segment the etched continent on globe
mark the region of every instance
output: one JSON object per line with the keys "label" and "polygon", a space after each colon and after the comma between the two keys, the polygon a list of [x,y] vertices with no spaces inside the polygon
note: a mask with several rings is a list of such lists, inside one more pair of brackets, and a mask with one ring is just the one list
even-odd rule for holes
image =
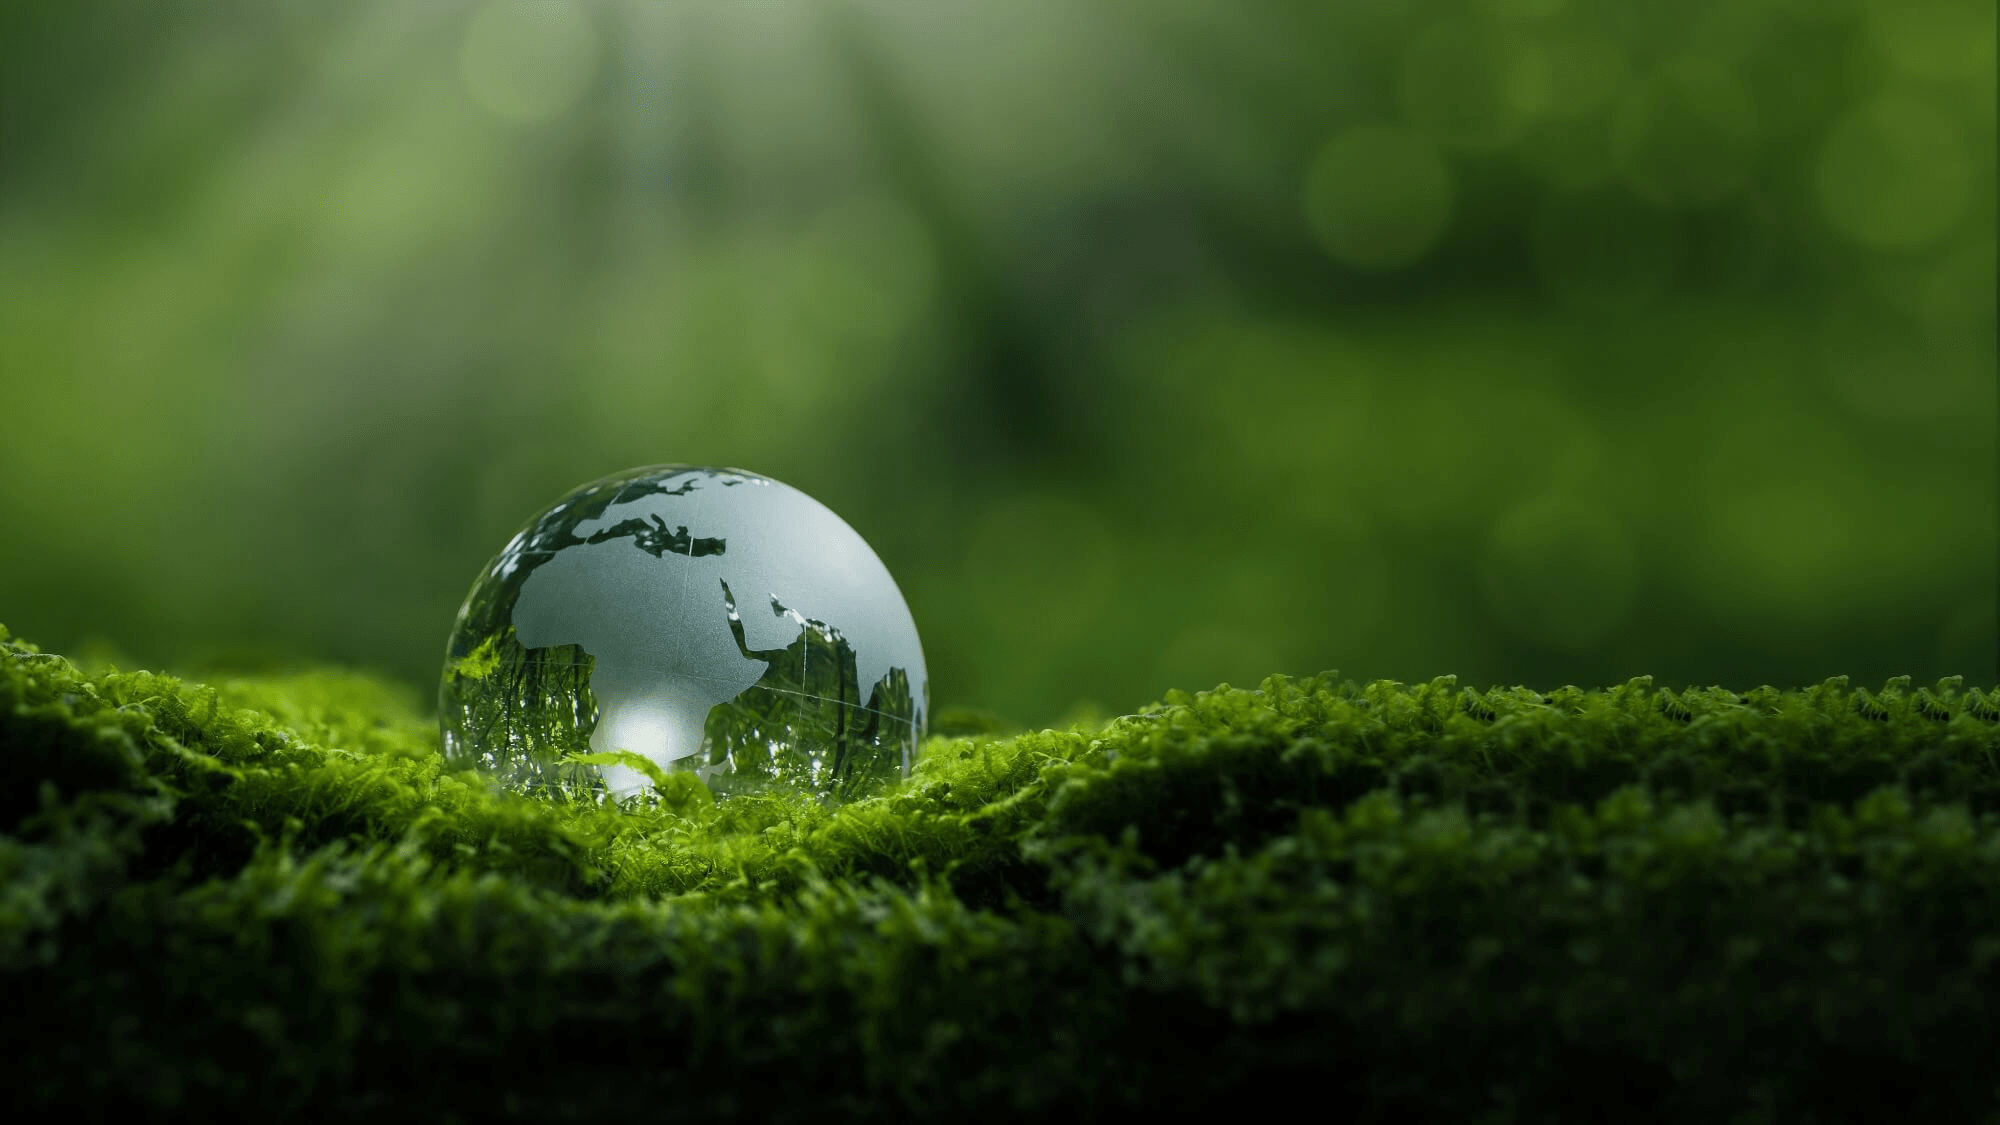
{"label": "etched continent on globe", "polygon": [[618,474],[576,490],[529,523],[482,572],[456,619],[440,688],[440,718],[447,760],[480,768],[523,790],[624,797],[653,787],[647,770],[603,758],[617,750],[635,754],[663,770],[692,772],[720,796],[781,787],[838,799],[859,796],[906,774],[924,727],[928,683],[916,627],[890,574],[861,537],[825,506],[779,481],[737,470],[662,465]]}

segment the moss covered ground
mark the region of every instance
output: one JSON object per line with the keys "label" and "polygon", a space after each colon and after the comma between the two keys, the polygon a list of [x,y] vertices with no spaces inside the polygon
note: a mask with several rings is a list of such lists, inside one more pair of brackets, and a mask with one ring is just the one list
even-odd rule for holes
{"label": "moss covered ground", "polygon": [[770,797],[715,802],[696,786],[629,808],[526,800],[442,767],[431,719],[401,688],[342,672],[201,682],[74,664],[0,633],[0,945],[6,1085],[15,1104],[77,1116],[174,1113],[411,1120],[787,1120],[1183,1116],[1295,1103],[1350,1121],[1685,1121],[1986,1120],[2000,1117],[2000,689],[1893,680],[1875,691],[1836,679],[1802,691],[1657,688],[1643,678],[1598,692],[1285,678],[1170,697],[1140,713],[1066,729],[931,738],[910,781],[889,795],[834,808]]}

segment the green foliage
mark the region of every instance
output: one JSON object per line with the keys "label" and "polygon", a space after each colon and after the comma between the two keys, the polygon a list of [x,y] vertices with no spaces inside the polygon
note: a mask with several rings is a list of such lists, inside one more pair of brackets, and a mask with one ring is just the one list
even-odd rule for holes
{"label": "green foliage", "polygon": [[197,684],[154,673],[83,670],[0,634],[0,972],[7,974],[6,1083],[18,1101],[47,1110],[539,1118],[814,1119],[1211,1110],[1279,1094],[1338,1102],[1353,1120],[1716,1120],[1971,1119],[2000,1105],[1989,1058],[2000,980],[2000,690],[1896,679],[1874,692],[1837,678],[1800,692],[1656,689],[1644,676],[1600,692],[1270,677],[1257,688],[1174,694],[1137,714],[1060,729],[931,739],[907,784],[841,807],[770,794],[715,801],[688,776],[625,804],[526,798],[443,766],[432,726],[403,692],[337,671]]}
{"label": "green foliage", "polygon": [[[939,697],[1047,726],[1081,695],[1124,713],[1168,689],[1340,666],[1359,676],[1560,683],[1642,668],[1669,682],[1799,685],[1830,673],[1996,676],[1997,476],[1995,3],[1976,0],[1264,0],[986,0],[980,3],[538,3],[459,0],[198,4],[0,2],[0,618],[73,655],[102,639],[156,667],[284,658],[361,662],[433,691],[444,630],[473,580],[530,515],[586,480],[661,460],[748,467],[801,486],[865,535],[907,595]],[[473,613],[474,646],[505,620]],[[627,526],[656,548],[670,529]],[[532,736],[559,754],[570,730]]]}

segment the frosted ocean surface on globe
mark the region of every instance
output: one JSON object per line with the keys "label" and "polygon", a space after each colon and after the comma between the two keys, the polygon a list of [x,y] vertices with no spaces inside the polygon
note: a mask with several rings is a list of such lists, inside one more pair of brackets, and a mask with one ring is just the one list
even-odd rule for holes
{"label": "frosted ocean surface on globe", "polygon": [[624,797],[652,788],[645,773],[628,765],[578,763],[578,753],[634,752],[667,771],[691,771],[720,795],[781,787],[832,797],[854,797],[905,774],[924,726],[928,682],[915,624],[890,574],[861,537],[829,509],[784,483],[738,470],[669,466],[633,470],[581,488],[532,520],[484,570],[459,613],[440,686],[440,719],[448,759],[487,770],[517,788]]}

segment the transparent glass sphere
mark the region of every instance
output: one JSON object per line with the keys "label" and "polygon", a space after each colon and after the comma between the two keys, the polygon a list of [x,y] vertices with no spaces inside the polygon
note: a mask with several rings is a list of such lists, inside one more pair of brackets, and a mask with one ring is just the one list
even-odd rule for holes
{"label": "transparent glass sphere", "polygon": [[782,788],[836,800],[861,796],[906,775],[927,720],[927,677],[918,634],[903,597],[884,565],[856,532],[825,506],[782,482],[740,470],[672,465],[635,469],[583,486],[532,519],[479,575],[456,619],[440,683],[440,720],[446,757],[456,767],[476,766],[516,790],[621,798],[651,790],[656,773],[692,772],[719,796]]}

